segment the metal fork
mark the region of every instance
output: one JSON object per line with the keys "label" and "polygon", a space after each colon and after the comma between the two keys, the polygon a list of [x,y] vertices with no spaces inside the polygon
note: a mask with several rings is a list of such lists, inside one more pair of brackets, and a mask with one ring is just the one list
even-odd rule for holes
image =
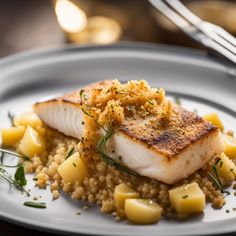
{"label": "metal fork", "polygon": [[222,28],[218,26],[208,22],[201,19],[194,14],[188,9],[178,0],[148,0],[154,6],[175,24],[183,31],[188,35],[197,41],[201,43],[207,47],[212,49],[216,51],[236,64],[236,39],[230,34]]}

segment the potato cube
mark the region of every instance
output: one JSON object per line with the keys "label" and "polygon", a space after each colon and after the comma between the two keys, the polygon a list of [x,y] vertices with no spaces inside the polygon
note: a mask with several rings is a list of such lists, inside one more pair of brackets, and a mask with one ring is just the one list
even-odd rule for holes
{"label": "potato cube", "polygon": [[80,157],[80,156],[79,152],[76,152],[65,160],[58,168],[58,172],[61,176],[65,182],[70,183],[74,183],[78,180],[81,184],[82,183],[84,179],[88,174],[86,165],[85,165]]}
{"label": "potato cube", "polygon": [[31,126],[29,127],[36,128],[38,126],[42,126],[43,123],[42,122],[38,116],[33,112],[29,112],[25,113],[19,116],[15,117],[14,121],[14,125],[17,126],[26,126],[24,127]]}
{"label": "potato cube", "polygon": [[139,193],[136,192],[132,189],[126,185],[122,183],[115,187],[114,196],[115,203],[117,208],[124,209],[124,203],[126,199],[135,198],[139,198]]}
{"label": "potato cube", "polygon": [[214,125],[220,128],[221,131],[224,130],[224,127],[217,113],[215,111],[214,113],[210,113],[203,116],[204,119],[210,122]]}
{"label": "potato cube", "polygon": [[205,207],[205,195],[196,182],[189,184],[174,188],[174,189],[169,190],[169,198],[171,203],[176,211],[176,212],[186,214],[198,213],[203,211]]}
{"label": "potato cube", "polygon": [[23,137],[20,142],[19,149],[21,153],[30,158],[34,156],[34,155],[38,155],[43,152],[43,151],[45,147],[42,137],[32,128],[29,126],[28,126],[25,132]]}
{"label": "potato cube", "polygon": [[224,154],[223,153],[220,157],[221,160],[219,161],[218,162],[216,165],[218,172],[221,178],[224,180],[225,184],[229,184],[233,181],[235,180],[236,172],[236,167],[232,160],[231,160]]}
{"label": "potato cube", "polygon": [[223,135],[224,145],[224,151],[227,157],[228,156],[230,158],[236,158],[236,138],[228,135]]}
{"label": "potato cube", "polygon": [[2,138],[2,143],[4,146],[13,147],[23,136],[25,131],[25,127],[24,126],[20,126],[18,127],[4,128],[1,130]]}
{"label": "potato cube", "polygon": [[156,203],[151,200],[147,199],[126,199],[125,202],[125,213],[128,219],[129,220],[135,223],[142,224],[152,224],[158,221],[161,217],[162,211],[162,207],[161,207]]}

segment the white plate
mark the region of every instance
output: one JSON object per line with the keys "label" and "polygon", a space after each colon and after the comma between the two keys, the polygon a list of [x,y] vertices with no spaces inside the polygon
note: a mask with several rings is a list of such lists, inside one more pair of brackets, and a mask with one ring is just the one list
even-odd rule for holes
{"label": "white plate", "polygon": [[[8,126],[7,111],[10,110],[17,114],[29,109],[31,104],[43,96],[64,92],[94,81],[113,78],[117,78],[122,81],[133,79],[145,79],[153,86],[166,88],[170,95],[176,95],[181,98],[183,106],[193,110],[197,109],[200,115],[212,111],[218,112],[227,128],[236,131],[236,79],[226,65],[221,65],[202,54],[189,50],[179,49],[161,46],[135,45],[122,45],[98,47],[85,47],[81,48],[69,47],[23,53],[0,60],[0,127]],[[226,197],[227,203],[221,210],[213,210],[209,204],[203,214],[195,218],[182,222],[162,220],[157,224],[151,225],[133,225],[125,221],[118,223],[110,216],[100,213],[98,209],[94,207],[85,212],[81,208],[81,203],[74,202],[66,196],[62,196],[59,200],[51,201],[50,191],[40,190],[33,188],[32,176],[28,176],[29,182],[27,188],[32,188],[32,196],[40,194],[48,206],[47,209],[37,209],[24,207],[22,203],[28,199],[7,185],[4,181],[0,179],[0,216],[5,219],[18,224],[44,230],[68,233],[79,233],[107,235],[180,235],[209,234],[236,231],[236,212],[231,210],[236,204],[236,197],[232,195]],[[225,213],[228,208],[231,213]],[[76,215],[79,210],[82,215]]]}

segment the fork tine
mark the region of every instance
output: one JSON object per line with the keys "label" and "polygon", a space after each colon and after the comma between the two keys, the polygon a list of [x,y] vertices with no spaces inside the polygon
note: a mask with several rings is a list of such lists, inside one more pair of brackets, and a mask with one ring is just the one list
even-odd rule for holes
{"label": "fork tine", "polygon": [[192,12],[186,7],[178,0],[163,0],[167,3],[180,15],[183,17],[192,24],[196,26],[197,27],[198,25],[202,20]]}
{"label": "fork tine", "polygon": [[[236,57],[236,47],[226,40],[222,35],[217,33],[214,29],[215,28],[213,24],[213,29],[211,24],[205,23],[207,24],[202,25],[202,30],[204,34],[205,32],[206,36],[207,36],[213,40],[220,44],[228,50],[232,52]],[[213,30],[210,29],[212,28]]]}
{"label": "fork tine", "polygon": [[158,6],[158,10],[169,19],[179,27],[185,31],[184,29],[185,27],[189,27],[190,25],[187,21],[173,10],[165,3],[161,0],[150,0],[150,1],[154,6]]}
{"label": "fork tine", "polygon": [[[236,58],[235,51],[236,49],[233,44],[230,44],[233,36],[229,37],[229,35],[225,38],[221,35],[221,31],[218,26],[212,24],[208,22],[205,22],[196,16],[177,0],[149,0],[152,4],[168,18],[179,27],[187,34],[191,37],[200,42],[207,47],[212,49],[216,51],[236,64]],[[216,31],[217,26],[218,28]],[[227,34],[222,34],[225,35]]]}
{"label": "fork tine", "polygon": [[231,52],[224,47],[219,44],[211,39],[207,37],[203,37],[205,38],[202,38],[202,43],[209,48],[210,48],[216,51],[224,56],[233,62],[236,63],[236,56]]}
{"label": "fork tine", "polygon": [[220,27],[210,23],[202,20],[185,7],[179,0],[165,0],[174,10],[188,21],[190,22],[197,28],[209,37],[236,55],[236,53],[235,38],[228,33],[223,29]]}
{"label": "fork tine", "polygon": [[217,33],[222,37],[228,41],[229,42],[236,47],[236,38],[227,32],[227,31],[220,27],[216,26],[215,31]]}

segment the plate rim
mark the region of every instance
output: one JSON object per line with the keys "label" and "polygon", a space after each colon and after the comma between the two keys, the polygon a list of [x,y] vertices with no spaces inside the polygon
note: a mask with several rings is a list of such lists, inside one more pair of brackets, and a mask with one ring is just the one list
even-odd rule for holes
{"label": "plate rim", "polygon": [[135,42],[124,41],[120,42],[106,45],[92,44],[83,45],[73,44],[64,44],[25,50],[0,58],[0,69],[4,67],[11,66],[11,64],[17,63],[21,60],[34,59],[39,56],[54,56],[54,54],[59,54],[75,52],[83,52],[107,50],[137,50],[153,52],[154,53],[158,51],[174,53],[181,57],[188,56],[197,59],[203,59],[208,62],[206,67],[211,67],[219,69],[227,72],[227,70],[232,68],[236,68],[236,65],[232,65],[232,63],[225,59],[216,56],[210,52],[194,48],[190,48],[182,46],[176,45],[161,44],[157,43],[141,42]]}
{"label": "plate rim", "polygon": [[[0,69],[9,70],[9,68],[20,62],[35,59],[33,60],[37,60],[38,55],[43,58],[59,53],[59,54],[75,52],[82,52],[108,50],[134,50],[134,51],[138,50],[151,52],[156,53],[161,51],[167,53],[173,53],[183,57],[186,56],[194,58],[198,61],[204,60],[209,63],[204,65],[213,69],[218,69],[227,72],[228,68],[228,62],[222,60],[223,64],[203,51],[181,47],[176,46],[162,45],[153,44],[147,43],[132,43],[124,42],[126,43],[121,43],[109,45],[88,45],[84,46],[72,45],[66,45],[51,47],[29,50],[17,53],[0,59]],[[20,219],[14,215],[0,212],[0,218],[5,221],[9,222],[25,227],[42,231],[64,234],[68,233],[73,234],[94,234],[92,233],[85,232],[87,231],[75,232],[71,231],[65,227],[62,227],[59,229],[54,228],[49,225],[37,225],[35,221],[28,222]],[[223,230],[217,233],[227,232],[231,232],[236,229],[236,228],[230,228],[230,226],[228,231]],[[227,219],[220,222],[228,223],[234,219]],[[212,232],[207,232],[207,229],[204,234],[212,234]],[[122,233],[121,235],[125,235],[127,234]],[[129,233],[127,235],[134,235]],[[0,78],[1,81],[1,75]]]}

